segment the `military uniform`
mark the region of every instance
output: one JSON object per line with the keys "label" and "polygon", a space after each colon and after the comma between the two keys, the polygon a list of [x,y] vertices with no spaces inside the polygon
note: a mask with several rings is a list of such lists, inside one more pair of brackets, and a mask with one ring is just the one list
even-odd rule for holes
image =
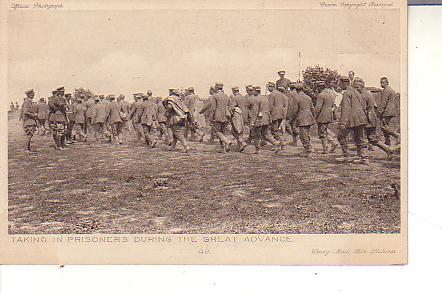
{"label": "military uniform", "polygon": [[[88,130],[93,130],[94,128],[94,124],[93,120],[94,114],[95,102],[93,98],[91,97],[90,97],[83,103],[86,108],[85,116],[85,120],[84,129],[83,131],[86,135],[88,132]],[[98,99],[98,95],[96,98]]]}
{"label": "military uniform", "polygon": [[74,136],[78,135],[86,140],[87,139],[87,135],[83,132],[84,130],[84,126],[86,122],[86,115],[87,107],[81,102],[82,103],[78,103],[73,106],[73,110],[74,122],[75,122],[73,130],[73,134]]}
{"label": "military uniform", "polygon": [[297,95],[293,101],[292,110],[295,119],[296,125],[299,129],[299,133],[300,139],[304,149],[302,156],[307,156],[311,154],[312,150],[310,134],[310,127],[316,123],[313,115],[314,111],[314,107],[311,98],[302,91],[303,87],[300,83],[296,86],[297,91]]}
{"label": "military uniform", "polygon": [[133,126],[139,140],[142,138],[142,128],[139,122],[141,116],[142,108],[142,101],[140,100],[138,95],[140,95],[141,94],[137,94],[137,99],[136,101],[132,103],[130,111],[130,116],[129,116],[132,121]]}
{"label": "military uniform", "polygon": [[143,129],[143,130],[145,137],[145,141],[148,146],[153,148],[156,144],[156,142],[151,135],[151,128],[152,130],[156,121],[157,106],[156,105],[153,101],[146,96],[143,100],[142,104],[141,105],[142,111],[140,119],[140,123]]}
{"label": "military uniform", "polygon": [[288,99],[288,106],[286,118],[293,139],[293,143],[296,147],[297,143],[299,134],[299,130],[296,124],[296,114],[293,110],[294,102],[296,102],[297,96],[297,91],[293,90],[287,93]]}
{"label": "military uniform", "polygon": [[55,96],[50,99],[48,103],[50,112],[49,119],[49,125],[53,132],[53,137],[57,148],[64,148],[66,143],[65,142],[65,137],[67,126],[66,127],[67,121],[67,115],[66,117],[67,107],[66,102],[64,98],[57,93]]}
{"label": "military uniform", "polygon": [[[231,131],[233,136],[237,140],[238,148],[242,152],[247,145],[242,139],[242,135],[244,132],[245,123],[244,125],[244,117],[242,111],[247,111],[245,108],[245,104],[244,97],[237,92],[229,98],[229,103],[230,119],[232,127]],[[240,89],[234,88],[235,91]],[[242,108],[239,106],[242,105]]]}
{"label": "military uniform", "polygon": [[123,123],[122,124],[122,132],[126,131],[130,133],[131,129],[130,128],[130,107],[131,107],[129,102],[125,100],[125,99],[124,95],[120,95],[118,98],[118,103],[120,104],[120,108],[123,115],[124,114],[122,118]]}
{"label": "military uniform", "polygon": [[[229,124],[228,111],[229,98],[222,90],[218,90],[211,98],[211,104],[213,108],[213,115],[212,122],[216,137],[221,141],[225,151],[228,151],[231,144],[231,142],[225,135]],[[222,85],[218,83],[217,87],[222,87]]]}
{"label": "military uniform", "polygon": [[[187,139],[190,130],[191,135],[191,139],[196,139],[197,135],[200,139],[201,142],[203,135],[201,131],[200,131],[196,121],[196,104],[199,99],[198,95],[192,93],[184,97],[184,102],[189,110],[188,122],[187,120],[186,125],[186,126],[184,134]],[[187,90],[189,90],[193,91],[193,87]]]}
{"label": "military uniform", "polygon": [[394,136],[398,144],[399,143],[400,137],[398,133],[394,131],[392,124],[392,119],[397,116],[396,98],[396,94],[394,90],[388,85],[381,91],[381,97],[380,102],[378,107],[378,111],[381,121],[381,129],[384,135],[386,145],[391,145],[390,136]]}
{"label": "military uniform", "polygon": [[113,96],[110,96],[110,103],[107,104],[108,123],[109,123],[113,137],[114,137],[116,144],[121,144],[120,137],[123,125],[123,121],[120,114],[121,110],[121,105],[115,100],[115,96],[111,95]]}
{"label": "military uniform", "polygon": [[36,130],[37,126],[36,117],[37,119],[37,107],[31,99],[26,99],[23,104],[22,108],[23,116],[23,124],[25,133],[27,137],[31,138],[34,134]]}
{"label": "military uniform", "polygon": [[161,99],[159,99],[156,105],[156,114],[158,125],[159,132],[159,136],[160,138],[164,136],[164,139],[167,145],[170,145],[171,142],[169,129],[167,128],[167,124],[166,109],[163,104]]}
{"label": "military uniform", "polygon": [[278,145],[278,141],[272,136],[271,131],[271,125],[272,121],[271,117],[269,100],[265,96],[258,94],[254,96],[253,118],[251,120],[251,125],[253,129],[252,134],[253,139],[256,151],[257,153],[260,149],[262,140],[266,140],[274,146]]}
{"label": "military uniform", "polygon": [[336,144],[331,133],[329,130],[329,124],[335,121],[334,111],[335,105],[335,95],[328,89],[323,89],[317,98],[316,103],[315,109],[316,121],[318,125],[318,135],[321,141],[323,148],[323,153],[328,153],[329,149],[329,142],[331,145],[333,151],[336,147]]}
{"label": "military uniform", "polygon": [[39,128],[42,129],[42,134],[45,134],[46,129],[45,125],[48,118],[49,113],[49,109],[48,105],[44,100],[40,100],[40,101],[37,105],[37,116]]}
{"label": "military uniform", "polygon": [[[282,141],[282,137],[281,122],[285,119],[287,112],[287,101],[285,95],[276,89],[275,89],[269,94],[268,98],[270,107],[271,119],[272,117],[271,131],[274,138],[279,141]],[[273,85],[272,83],[268,85]]]}
{"label": "military uniform", "polygon": [[[366,152],[367,146],[363,136],[364,128],[367,123],[367,118],[365,112],[367,108],[367,103],[355,89],[349,86],[344,92],[342,96],[341,109],[341,114],[339,122],[338,140],[341,146],[344,158],[349,157],[347,138],[348,134],[352,133],[354,142],[357,148],[358,155],[363,159],[367,159]],[[349,82],[349,79],[345,77],[341,77],[341,81]]]}
{"label": "military uniform", "polygon": [[107,129],[106,124],[107,118],[108,116],[105,103],[100,101],[98,97],[95,100],[95,104],[93,108],[93,114],[92,123],[94,124],[95,134],[95,138],[98,140],[99,135],[104,135],[110,139],[110,134]]}
{"label": "military uniform", "polygon": [[167,126],[171,129],[172,137],[172,141],[170,145],[170,149],[174,149],[178,141],[180,141],[184,147],[187,153],[190,149],[184,135],[184,131],[186,120],[188,110],[186,105],[182,102],[177,91],[174,91],[173,95],[168,97],[164,100],[165,108],[166,108]]}

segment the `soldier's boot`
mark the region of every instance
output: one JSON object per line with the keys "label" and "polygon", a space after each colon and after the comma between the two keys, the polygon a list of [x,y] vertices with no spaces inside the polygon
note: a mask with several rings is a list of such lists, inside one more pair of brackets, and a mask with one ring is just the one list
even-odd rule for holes
{"label": "soldier's boot", "polygon": [[387,155],[387,160],[391,161],[393,157],[393,152],[392,148],[383,143],[379,141],[380,142],[375,143],[376,147],[377,146],[384,151]]}
{"label": "soldier's boot", "polygon": [[297,135],[293,135],[292,137],[293,139],[293,143],[291,143],[295,146],[299,145],[298,144],[298,136]]}
{"label": "soldier's boot", "polygon": [[54,132],[53,135],[53,139],[55,144],[55,148],[59,147],[59,142],[57,134]]}
{"label": "soldier's boot", "polygon": [[369,159],[365,157],[361,157],[357,159],[354,159],[352,162],[356,164],[358,164],[367,165],[367,167],[370,163]]}
{"label": "soldier's boot", "polygon": [[240,142],[239,145],[238,149],[239,151],[240,152],[244,152],[244,150],[248,145],[248,144],[244,142]]}
{"label": "soldier's boot", "polygon": [[66,144],[65,135],[61,135],[59,138],[59,144],[60,150],[65,150],[66,148]]}
{"label": "soldier's boot", "polygon": [[29,151],[31,151],[31,141],[32,137],[28,136],[27,137],[26,146],[26,150]]}
{"label": "soldier's boot", "polygon": [[346,144],[341,144],[342,154],[342,156],[341,157],[337,157],[336,160],[337,162],[341,162],[345,163],[349,162],[350,159],[348,151],[348,145]]}
{"label": "soldier's boot", "polygon": [[311,144],[306,143],[305,145],[304,143],[304,151],[298,156],[303,157],[311,157],[312,153],[312,149]]}
{"label": "soldier's boot", "polygon": [[325,138],[321,138],[321,141],[323,149],[322,154],[327,154],[329,153],[328,140]]}

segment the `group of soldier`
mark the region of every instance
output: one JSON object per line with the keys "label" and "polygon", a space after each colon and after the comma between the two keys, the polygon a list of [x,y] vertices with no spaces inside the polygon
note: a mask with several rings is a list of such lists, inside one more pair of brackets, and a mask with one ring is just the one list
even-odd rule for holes
{"label": "group of soldier", "polygon": [[[380,79],[382,91],[379,105],[377,105],[371,93],[365,89],[364,81],[360,78],[355,78],[353,72],[339,78],[339,86],[342,90],[342,100],[338,101],[336,91],[324,81],[318,81],[319,89],[315,106],[311,97],[304,92],[304,84],[300,81],[292,82],[285,77],[285,71],[278,71],[280,79],[275,82],[268,82],[266,86],[266,95],[262,94],[260,86],[245,85],[246,95],[241,95],[239,87],[232,87],[232,95],[228,96],[224,91],[224,85],[220,82],[209,88],[209,99],[204,100],[204,106],[198,111],[196,105],[200,99],[192,86],[184,90],[173,88],[169,89],[169,95],[164,98],[154,97],[151,92],[133,94],[133,103],[128,102],[123,95],[89,95],[81,94],[75,98],[61,87],[53,91],[47,102],[42,97],[37,105],[33,101],[35,94],[32,89],[25,92],[26,98],[23,104],[21,116],[26,137],[26,150],[31,152],[31,140],[37,129],[41,135],[49,129],[52,133],[55,149],[64,150],[66,146],[80,140],[87,141],[89,135],[94,134],[96,140],[106,139],[109,143],[121,144],[123,135],[135,133],[139,141],[143,139],[148,147],[154,148],[160,139],[164,141],[169,151],[175,149],[178,142],[182,144],[186,153],[190,151],[187,134],[200,142],[204,142],[204,134],[195,118],[200,114],[204,114],[205,120],[211,127],[209,143],[213,143],[216,137],[220,142],[220,152],[230,152],[233,143],[227,135],[230,131],[237,144],[237,150],[242,153],[248,145],[253,144],[255,153],[259,153],[263,145],[270,144],[275,153],[281,152],[288,143],[283,136],[286,129],[291,135],[295,146],[300,139],[303,147],[302,157],[310,157],[313,152],[311,141],[311,127],[317,124],[323,155],[332,152],[340,145],[343,154],[337,161],[369,164],[367,153],[368,144],[382,149],[390,160],[400,141],[400,136],[392,126],[392,119],[397,115],[395,93],[390,86],[386,77]],[[349,148],[347,138],[351,134],[357,153],[356,158],[350,158]],[[329,126],[336,121],[338,125],[337,135],[331,132]],[[386,140],[381,141],[376,130],[379,124]],[[396,147],[391,146],[390,136],[396,137]],[[159,133],[157,137],[153,135],[155,129]]]}

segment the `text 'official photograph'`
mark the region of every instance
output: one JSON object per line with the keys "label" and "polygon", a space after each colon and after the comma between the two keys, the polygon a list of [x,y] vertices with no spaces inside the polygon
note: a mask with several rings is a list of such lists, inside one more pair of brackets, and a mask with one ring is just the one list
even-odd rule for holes
{"label": "text 'official photograph'", "polygon": [[8,126],[8,234],[39,234],[401,234],[401,129],[401,88],[401,50],[399,9],[350,10],[292,9],[283,10],[251,9],[213,10],[184,9],[180,10],[89,10],[56,11],[8,10]]}

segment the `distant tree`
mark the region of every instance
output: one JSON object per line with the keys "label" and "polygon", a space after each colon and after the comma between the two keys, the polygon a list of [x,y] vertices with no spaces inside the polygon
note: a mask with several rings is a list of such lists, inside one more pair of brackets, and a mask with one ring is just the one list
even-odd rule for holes
{"label": "distant tree", "polygon": [[313,66],[309,66],[302,72],[303,76],[303,80],[305,87],[305,92],[309,95],[315,100],[319,92],[319,86],[321,82],[324,82],[328,88],[329,87],[333,88],[338,92],[341,90],[338,85],[339,79],[340,76],[336,70],[333,70],[317,65]]}
{"label": "distant tree", "polygon": [[86,97],[90,97],[94,96],[94,93],[89,89],[85,89],[81,87],[75,89],[73,95],[75,98],[79,98],[81,94],[85,96]]}

